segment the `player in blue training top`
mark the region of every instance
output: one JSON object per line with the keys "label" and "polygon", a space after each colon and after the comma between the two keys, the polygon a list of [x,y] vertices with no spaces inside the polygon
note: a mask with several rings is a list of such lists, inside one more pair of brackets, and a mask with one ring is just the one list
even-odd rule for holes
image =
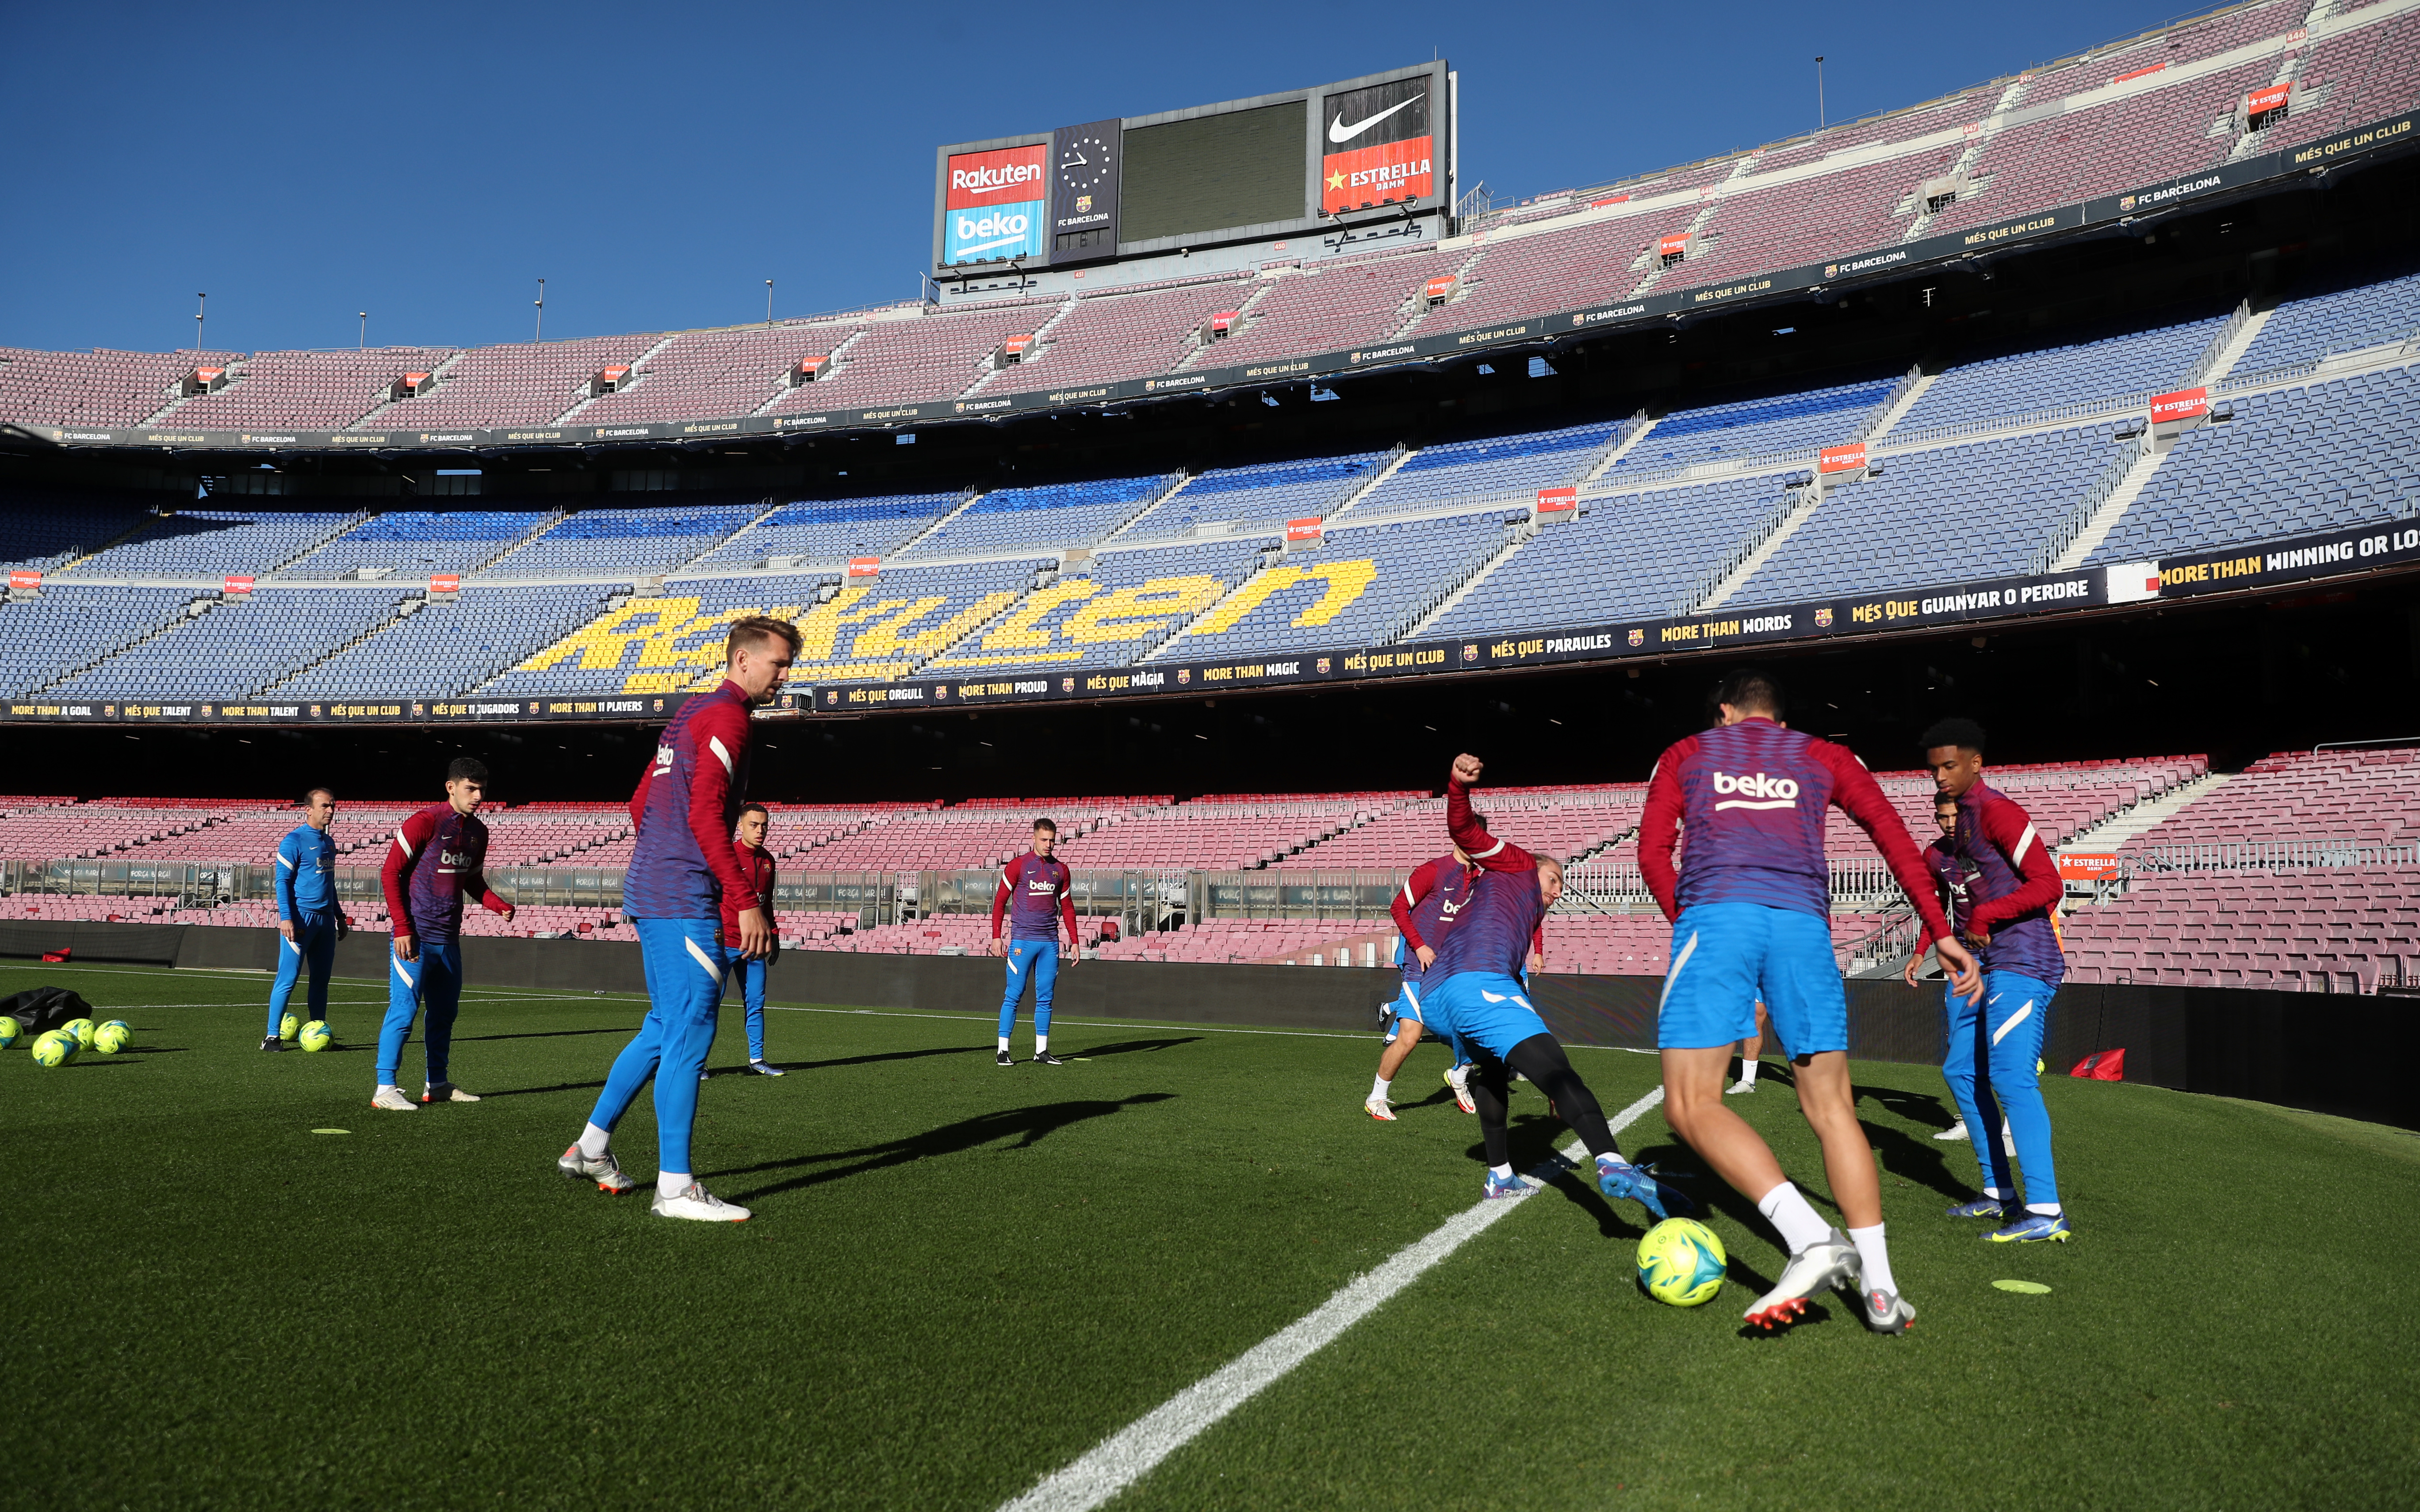
{"label": "player in blue training top", "polygon": [[325,1021],[328,985],[335,944],[349,929],[335,897],[334,872],[334,846],[328,833],[336,810],[332,791],[316,787],[304,795],[303,821],[280,841],[275,853],[272,887],[280,916],[281,947],[278,973],[270,996],[263,1051],[282,1051],[281,1024],[297,982],[306,965],[309,971],[308,1021]]}
{"label": "player in blue training top", "polygon": [[1506,1125],[1511,1075],[1516,1071],[1540,1089],[1594,1158],[1599,1187],[1610,1197],[1638,1200],[1659,1220],[1695,1204],[1654,1176],[1652,1167],[1634,1166],[1621,1155],[1599,1103],[1531,1004],[1519,974],[1545,915],[1564,887],[1562,864],[1494,837],[1473,810],[1468,795],[1484,769],[1480,759],[1465,753],[1454,760],[1447,789],[1447,822],[1451,841],[1481,870],[1458,917],[1425,973],[1422,1010],[1431,1025],[1450,1032],[1479,1066],[1470,1078],[1489,1168],[1482,1189],[1484,1197],[1515,1197],[1529,1189],[1512,1170]]}
{"label": "player in blue training top", "polygon": [[[1364,1110],[1373,1119],[1397,1121],[1390,1105],[1390,1084],[1429,1026],[1423,1016],[1419,995],[1425,973],[1467,898],[1480,871],[1457,846],[1447,856],[1438,856],[1415,868],[1389,905],[1398,934],[1394,959],[1402,979],[1397,998],[1380,1008],[1384,1050]],[[1446,1042],[1455,1057],[1445,1077],[1464,1112],[1477,1111],[1466,1083],[1472,1062],[1449,1035]]]}
{"label": "player in blue training top", "polygon": [[[1009,1048],[1016,1012],[1029,979],[1034,994],[1035,1063],[1051,1067],[1064,1063],[1048,1051],[1048,1028],[1057,976],[1062,964],[1057,933],[1063,922],[1068,940],[1068,962],[1079,958],[1078,928],[1072,899],[1072,875],[1066,865],[1052,856],[1056,839],[1055,822],[1042,817],[1033,824],[1030,853],[1012,859],[1002,870],[991,909],[991,953],[1006,958],[1006,983],[1000,1010],[996,1064],[1003,1068],[1015,1065]],[[1004,914],[1010,922],[1007,940],[1001,935]]]}
{"label": "player in blue training top", "polygon": [[[1946,923],[1912,839],[1866,768],[1844,748],[1786,728],[1779,687],[1761,671],[1733,671],[1717,691],[1721,724],[1667,748],[1651,778],[1638,840],[1641,873],[1674,930],[1658,1025],[1668,1124],[1776,1227],[1791,1257],[1777,1284],[1746,1311],[1747,1323],[1767,1330],[1803,1318],[1807,1296],[1831,1286],[1855,1289],[1869,1328],[1900,1334],[1914,1318],[1888,1266],[1874,1155],[1857,1120],[1848,1067],[1846,995],[1832,947],[1823,838],[1827,807],[1836,803],[1870,836],[1928,927],[1946,934]],[[1761,1135],[1724,1103],[1723,1082],[1733,1043],[1754,1032],[1760,997],[1792,1056],[1801,1110],[1823,1145],[1827,1175],[1848,1233],[1829,1227],[1784,1175]],[[1979,993],[1981,980],[1964,949],[1945,939],[1942,955],[1961,994]],[[1672,853],[1685,822],[1686,851],[1676,872]]]}
{"label": "player in blue training top", "polygon": [[[2024,1180],[2024,1211],[1986,1237],[1996,1242],[2066,1241],[2073,1230],[2058,1197],[2049,1115],[2037,1074],[2049,1010],[2064,976],[2064,954],[2051,918],[2065,890],[2055,861],[2024,809],[1982,780],[1984,733],[1973,719],[1954,718],[1938,722],[1921,737],[1940,798],[1955,802],[1956,819],[1939,850],[1955,877],[1946,876],[1958,936],[1980,960],[1985,980],[1980,1001],[1948,993],[1949,1035],[1943,1071],[1977,1153],[1982,1175],[1982,1196],[1949,1209],[1950,1216],[1999,1219],[2017,1205],[2017,1190],[2007,1154],[2009,1140],[1990,1137],[2004,1115]],[[1919,941],[1909,976],[1932,940]]]}
{"label": "player in blue training top", "polygon": [[742,960],[762,959],[773,949],[772,923],[735,850],[733,834],[747,790],[752,737],[751,711],[775,699],[802,643],[795,625],[767,615],[736,619],[727,634],[725,677],[713,691],[690,697],[666,729],[630,802],[637,836],[624,885],[624,912],[639,933],[650,1008],[635,1036],[618,1056],[581,1136],[557,1160],[560,1171],[616,1195],[635,1187],[609,1148],[613,1129],[651,1078],[660,1150],[655,1215],[703,1221],[743,1222],[751,1211],[712,1196],[693,1178],[690,1148],[700,1075],[711,1045],[728,962],[721,906],[726,896],[748,900],[735,919]]}

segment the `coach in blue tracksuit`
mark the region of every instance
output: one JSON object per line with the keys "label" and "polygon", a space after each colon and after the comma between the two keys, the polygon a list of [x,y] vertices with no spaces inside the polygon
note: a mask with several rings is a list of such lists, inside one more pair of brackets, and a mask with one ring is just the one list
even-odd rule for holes
{"label": "coach in blue tracksuit", "polygon": [[282,839],[275,852],[272,887],[279,912],[281,939],[278,973],[270,996],[263,1051],[283,1050],[280,1027],[293,991],[306,964],[309,970],[308,1020],[324,1021],[335,943],[349,928],[336,900],[334,874],[334,845],[328,833],[336,809],[331,790],[315,787],[303,799],[304,821]]}

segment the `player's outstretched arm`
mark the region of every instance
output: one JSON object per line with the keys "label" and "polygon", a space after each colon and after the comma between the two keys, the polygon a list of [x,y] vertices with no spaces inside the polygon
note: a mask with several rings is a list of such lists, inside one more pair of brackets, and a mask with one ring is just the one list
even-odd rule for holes
{"label": "player's outstretched arm", "polygon": [[1677,896],[1678,871],[1673,856],[1680,831],[1684,803],[1677,770],[1695,736],[1668,749],[1652,774],[1641,819],[1637,845],[1641,876],[1668,922],[1677,920],[1679,910]]}
{"label": "player's outstretched arm", "polygon": [[1993,928],[2006,919],[2036,910],[2056,907],[2065,889],[2055,860],[2022,807],[2005,798],[1986,800],[1978,819],[1984,839],[1998,849],[2023,879],[2021,886],[2003,897],[1977,904],[1969,915],[1968,935],[1977,945],[1988,945]]}
{"label": "player's outstretched arm", "polygon": [[1833,774],[1833,800],[1871,839],[1919,917],[1927,933],[1939,942],[1936,948],[1959,995],[1972,1001],[1981,994],[1982,980],[1972,956],[1949,937],[1952,932],[1936,894],[1936,886],[1903,822],[1863,764],[1844,748],[1819,740],[1809,742],[1809,752],[1827,764]]}
{"label": "player's outstretched arm", "polygon": [[1470,802],[1469,790],[1478,780],[1483,765],[1478,758],[1466,754],[1456,757],[1447,788],[1447,819],[1450,837],[1475,863],[1489,871],[1512,872],[1535,870],[1537,858],[1517,844],[1494,837],[1484,824],[1481,823]]}

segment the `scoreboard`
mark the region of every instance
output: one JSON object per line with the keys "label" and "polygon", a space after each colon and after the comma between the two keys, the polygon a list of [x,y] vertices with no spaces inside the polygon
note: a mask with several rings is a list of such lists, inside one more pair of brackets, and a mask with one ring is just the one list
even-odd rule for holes
{"label": "scoreboard", "polygon": [[1455,73],[1441,60],[1334,84],[1131,118],[1118,118],[938,148],[933,257],[937,272],[963,273],[1009,263],[1030,270],[1304,233],[1326,225],[1450,209],[1454,199]]}

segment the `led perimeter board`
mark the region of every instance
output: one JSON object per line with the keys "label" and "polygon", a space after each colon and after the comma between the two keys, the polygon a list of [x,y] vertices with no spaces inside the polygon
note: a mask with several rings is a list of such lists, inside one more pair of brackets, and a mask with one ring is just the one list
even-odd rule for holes
{"label": "led perimeter board", "polygon": [[958,273],[1011,264],[1030,270],[1310,233],[1324,227],[1450,210],[1456,191],[1454,165],[1456,74],[1441,60],[1305,89],[939,147],[937,152],[933,258],[936,272]]}

